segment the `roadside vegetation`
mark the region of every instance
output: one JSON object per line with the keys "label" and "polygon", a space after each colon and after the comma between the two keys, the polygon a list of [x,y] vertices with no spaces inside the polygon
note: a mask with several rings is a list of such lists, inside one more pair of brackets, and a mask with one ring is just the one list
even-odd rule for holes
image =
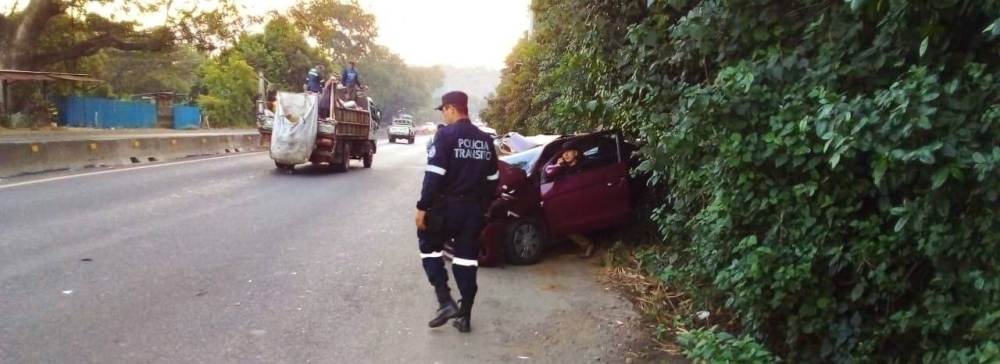
{"label": "roadside vegetation", "polygon": [[512,50],[499,87],[481,116],[500,131],[564,133],[616,128],[644,141],[640,170],[650,174],[651,195],[644,216],[650,231],[621,237],[626,243],[608,259],[619,267],[611,278],[634,283],[643,307],[654,319],[656,337],[698,362],[977,363],[1000,362],[1000,212],[998,208],[1000,153],[1000,0],[907,1],[903,0],[534,0],[535,29]]}
{"label": "roadside vegetation", "polygon": [[[204,8],[197,1],[181,6],[170,0],[127,0],[110,3],[106,1],[32,0],[0,7],[0,69],[78,73],[88,74],[105,82],[95,86],[69,82],[58,82],[43,87],[39,84],[20,82],[11,83],[12,111],[31,113],[34,120],[48,119],[54,108],[48,96],[84,95],[129,100],[132,95],[155,92],[177,93],[176,101],[201,106],[215,127],[250,126],[254,123],[254,102],[257,95],[257,75],[260,71],[276,90],[300,92],[308,70],[316,64],[326,65],[326,75],[339,74],[349,60],[357,61],[363,84],[371,86],[369,93],[389,116],[401,108],[416,109],[432,104],[432,92],[443,85],[444,73],[438,67],[414,67],[406,65],[399,56],[375,42],[377,35],[374,15],[366,13],[355,0],[301,0],[286,11],[251,17],[237,1],[221,0],[218,7]],[[160,19],[167,15],[161,24],[140,23],[139,19]]]}

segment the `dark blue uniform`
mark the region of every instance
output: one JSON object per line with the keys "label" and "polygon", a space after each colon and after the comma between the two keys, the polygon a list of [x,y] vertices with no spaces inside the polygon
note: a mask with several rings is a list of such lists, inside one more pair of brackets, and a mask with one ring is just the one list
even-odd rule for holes
{"label": "dark blue uniform", "polygon": [[323,92],[323,77],[320,70],[315,67],[310,69],[306,79],[308,87],[307,91],[317,93]]}
{"label": "dark blue uniform", "polygon": [[484,226],[485,205],[494,198],[499,177],[497,157],[492,138],[466,119],[461,119],[451,125],[439,129],[428,152],[428,159],[420,201],[416,204],[419,210],[427,211],[428,230],[418,232],[423,266],[431,283],[437,292],[440,303],[444,304],[451,301],[448,285],[448,279],[442,256],[445,242],[454,239],[453,271],[458,288],[462,296],[461,314],[468,316],[478,288],[476,283],[479,249],[478,238]]}

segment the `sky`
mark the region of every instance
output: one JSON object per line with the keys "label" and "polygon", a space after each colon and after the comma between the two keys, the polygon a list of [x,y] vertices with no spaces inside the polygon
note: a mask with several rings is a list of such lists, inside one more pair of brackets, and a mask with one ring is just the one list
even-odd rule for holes
{"label": "sky", "polygon": [[[503,68],[505,58],[530,26],[530,0],[359,0],[360,5],[368,12],[375,15],[379,32],[378,42],[388,47],[403,58],[409,65],[428,66],[446,64],[462,67],[475,67],[479,66],[497,69]],[[254,13],[264,13],[270,10],[280,10],[292,7],[296,0],[238,0]],[[446,44],[454,44],[455,48],[446,48]]]}
{"label": "sky", "polygon": [[[378,42],[386,46],[399,55],[409,64],[417,66],[428,66],[449,64],[460,67],[485,67],[495,69],[503,68],[505,58],[530,25],[530,0],[357,0],[365,10],[375,15],[379,32]],[[263,14],[271,10],[281,12],[294,4],[296,0],[235,0],[254,14]],[[0,0],[0,10],[8,9],[15,0]],[[202,4],[215,2],[211,0],[193,0]],[[149,16],[150,22],[164,17]],[[20,8],[29,1],[21,1]],[[180,0],[179,4],[192,1]]]}
{"label": "sky", "polygon": [[530,0],[359,0],[362,6],[377,18],[381,43],[387,46],[412,65],[425,66],[440,64],[450,64],[461,67],[483,66],[498,69],[502,68],[506,57],[516,43],[528,29],[530,23],[529,8]]}

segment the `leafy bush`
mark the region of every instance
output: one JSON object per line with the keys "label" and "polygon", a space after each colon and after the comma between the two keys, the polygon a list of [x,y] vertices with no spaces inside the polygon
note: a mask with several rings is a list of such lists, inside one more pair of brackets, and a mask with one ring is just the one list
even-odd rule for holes
{"label": "leafy bush", "polygon": [[667,237],[689,237],[687,271],[692,279],[710,280],[749,331],[793,361],[934,361],[971,350],[986,353],[1000,338],[996,318],[1000,305],[1000,230],[991,227],[998,221],[996,169],[1000,128],[998,66],[992,35],[979,33],[998,15],[995,2],[939,4],[901,1],[871,1],[855,10],[834,1],[701,1],[688,7],[662,4],[629,36],[636,43],[630,57],[636,76],[621,89],[636,102],[630,111],[651,143],[644,149],[655,180],[672,186],[671,204],[654,216]]}
{"label": "leafy bush", "polygon": [[211,125],[216,127],[252,125],[255,121],[254,110],[254,98],[257,92],[256,75],[252,68],[236,53],[232,53],[214,59],[203,66],[204,77],[202,83],[208,94],[199,96],[198,104],[209,118]]}
{"label": "leafy bush", "polygon": [[[643,2],[650,5],[628,29],[625,45],[598,52],[616,67],[604,68],[616,91],[601,98],[566,91],[566,104],[608,106],[599,120],[585,119],[575,123],[583,129],[616,126],[635,131],[649,143],[642,150],[647,159],[640,168],[652,174],[651,183],[671,190],[651,217],[679,255],[663,276],[686,281],[701,301],[722,303],[737,317],[744,336],[755,338],[777,356],[792,362],[997,362],[1000,321],[1000,194],[1000,53],[1000,0],[907,1],[903,0],[668,0]],[[575,66],[559,48],[543,43],[587,44],[579,27],[558,40],[536,39],[537,47],[554,53],[538,58],[558,60],[552,64],[539,63],[539,74],[592,70]],[[574,120],[573,110],[553,108],[543,118]],[[582,84],[592,80],[585,71],[571,78]],[[535,100],[558,99],[558,95],[531,95]],[[560,87],[588,89],[568,81]],[[713,341],[728,346],[729,339]]]}
{"label": "leafy bush", "polygon": [[777,361],[767,349],[750,337],[744,336],[737,338],[727,332],[719,332],[709,329],[697,329],[680,336],[678,340],[685,348],[684,352],[687,357],[692,359],[697,363],[736,364],[770,364]]}

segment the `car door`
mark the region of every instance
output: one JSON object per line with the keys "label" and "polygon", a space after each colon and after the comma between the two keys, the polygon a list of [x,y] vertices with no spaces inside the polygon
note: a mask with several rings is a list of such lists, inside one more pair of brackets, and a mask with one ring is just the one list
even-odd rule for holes
{"label": "car door", "polygon": [[542,208],[550,233],[555,236],[588,232],[621,225],[629,219],[631,211],[627,161],[622,157],[618,134],[602,133],[577,139],[576,143],[581,151],[581,171],[576,174],[562,177],[552,181],[542,180],[540,186],[542,197]]}

